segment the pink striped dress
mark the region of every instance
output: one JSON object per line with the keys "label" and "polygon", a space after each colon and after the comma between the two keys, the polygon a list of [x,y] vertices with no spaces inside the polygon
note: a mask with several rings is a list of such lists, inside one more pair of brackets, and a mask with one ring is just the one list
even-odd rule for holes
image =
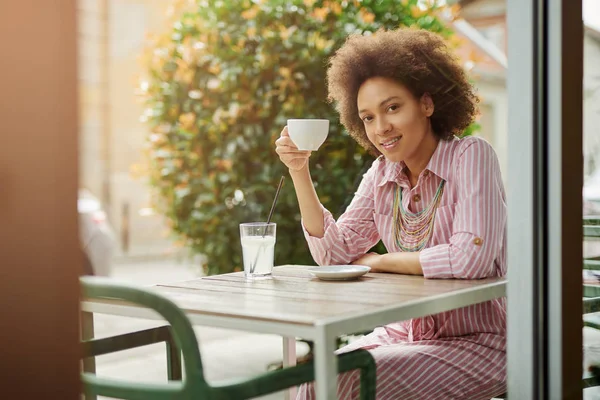
{"label": "pink striped dress", "polygon": [[[394,191],[398,184],[402,188],[404,208],[417,213],[431,202],[442,178],[446,181],[442,198],[436,213],[433,233],[426,247],[419,254],[425,279],[474,279],[506,275],[506,207],[504,190],[496,154],[488,142],[476,137],[440,141],[425,170],[419,175],[417,185],[412,188],[404,171],[404,163],[390,163],[380,156],[364,176],[353,200],[343,215],[336,222],[330,212],[324,209],[325,233],[322,238],[312,237],[304,230],[313,257],[319,265],[348,264],[364,254],[381,239],[390,253],[400,251],[394,239],[392,210]],[[393,323],[376,329],[370,334],[339,350],[344,352],[359,348],[369,349],[377,364],[377,399],[424,399],[489,399],[506,391],[506,304],[503,298],[431,316]],[[358,399],[359,389],[358,371],[338,376],[338,399]],[[312,383],[300,387],[298,399],[315,399]]]}

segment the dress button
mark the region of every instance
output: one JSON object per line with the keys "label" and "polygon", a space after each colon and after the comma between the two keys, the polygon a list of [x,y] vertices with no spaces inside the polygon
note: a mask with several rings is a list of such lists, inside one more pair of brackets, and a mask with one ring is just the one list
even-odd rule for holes
{"label": "dress button", "polygon": [[478,246],[482,245],[483,241],[481,238],[477,237],[473,240],[473,244]]}
{"label": "dress button", "polygon": [[420,194],[415,194],[413,197],[413,201],[416,202],[418,202],[422,199],[421,198]]}
{"label": "dress button", "polygon": [[423,173],[423,176],[426,177],[429,175],[429,171],[427,170],[426,169]]}

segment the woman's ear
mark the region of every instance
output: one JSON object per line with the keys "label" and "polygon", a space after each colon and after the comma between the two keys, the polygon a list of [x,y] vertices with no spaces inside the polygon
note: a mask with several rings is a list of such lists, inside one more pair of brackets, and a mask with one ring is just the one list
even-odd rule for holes
{"label": "woman's ear", "polygon": [[421,106],[423,112],[427,117],[431,117],[434,111],[434,104],[432,99],[429,93],[428,94],[427,92],[422,95],[420,100]]}

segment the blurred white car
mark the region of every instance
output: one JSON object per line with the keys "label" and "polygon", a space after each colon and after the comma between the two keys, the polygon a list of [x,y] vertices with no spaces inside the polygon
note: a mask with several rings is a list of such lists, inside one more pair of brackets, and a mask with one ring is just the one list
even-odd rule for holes
{"label": "blurred white car", "polygon": [[113,256],[116,248],[116,241],[114,233],[107,220],[107,216],[102,207],[101,202],[86,189],[80,189],[79,192],[77,205],[79,218],[80,242],[85,257],[84,274],[103,276],[109,276],[111,272]]}

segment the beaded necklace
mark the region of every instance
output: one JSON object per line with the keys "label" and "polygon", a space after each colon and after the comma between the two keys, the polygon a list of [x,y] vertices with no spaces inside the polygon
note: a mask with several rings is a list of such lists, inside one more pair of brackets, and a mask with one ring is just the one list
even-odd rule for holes
{"label": "beaded necklace", "polygon": [[427,244],[432,234],[436,211],[441,199],[444,190],[445,180],[441,180],[434,197],[429,205],[422,210],[416,213],[410,212],[404,208],[402,200],[402,189],[400,185],[397,186],[394,198],[393,214],[394,222],[394,235],[397,246],[403,251],[412,252],[422,250]]}

